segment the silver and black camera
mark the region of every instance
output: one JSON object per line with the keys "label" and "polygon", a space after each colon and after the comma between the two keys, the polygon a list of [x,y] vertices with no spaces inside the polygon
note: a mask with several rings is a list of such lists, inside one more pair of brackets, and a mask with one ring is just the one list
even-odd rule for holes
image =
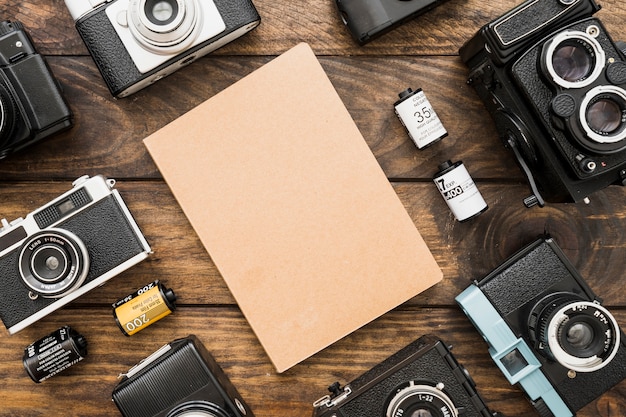
{"label": "silver and black camera", "polygon": [[2,290],[0,306],[0,318],[11,335],[19,331],[122,272],[146,258],[152,251],[117,190],[112,189],[116,181],[99,176],[91,177],[84,176],[73,182],[73,188],[42,207],[10,223],[3,219],[0,231],[0,286]]}
{"label": "silver and black camera", "polygon": [[166,345],[121,376],[122,380],[114,389],[111,397],[124,417],[254,417],[252,412],[220,367],[196,336],[191,335],[185,338],[176,340]]}
{"label": "silver and black camera", "polygon": [[329,387],[331,394],[324,397],[314,403],[313,417],[362,417],[366,416],[395,417],[427,416],[438,417],[492,417],[500,414],[490,412],[486,405],[475,389],[475,384],[467,372],[457,361],[443,342],[433,335],[424,335],[382,362],[344,387],[336,383]]}
{"label": "silver and black camera", "polygon": [[75,22],[76,27],[112,94],[117,97],[125,97],[151,84],[212,51],[240,37],[260,24],[260,17],[251,0],[64,0]]}
{"label": "silver and black camera", "polygon": [[474,283],[455,299],[489,345],[489,354],[511,384],[519,384],[542,417],[571,417],[577,411],[626,378],[626,349],[624,335],[615,319],[589,287],[552,238],[546,236],[539,239],[519,251],[483,279]]}
{"label": "silver and black camera", "polygon": [[20,21],[0,21],[0,160],[14,152],[72,126],[72,114],[62,95],[59,85],[50,70],[43,56],[39,55]]}
{"label": "silver and black camera", "polygon": [[501,17],[486,25],[460,49],[460,57],[471,69],[469,80],[493,117],[500,136],[506,147],[510,148],[527,178],[533,193],[524,203],[528,206],[550,202],[586,201],[589,195],[612,184],[626,185],[626,58],[623,45],[612,40],[600,20],[591,16],[601,8],[592,0],[527,0]]}

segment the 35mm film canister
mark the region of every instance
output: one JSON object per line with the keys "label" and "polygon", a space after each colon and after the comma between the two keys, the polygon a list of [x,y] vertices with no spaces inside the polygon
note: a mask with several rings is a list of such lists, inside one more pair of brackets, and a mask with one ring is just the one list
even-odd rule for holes
{"label": "35mm film canister", "polygon": [[87,342],[85,338],[77,332],[68,326],[64,326],[47,336],[29,345],[25,350],[23,358],[23,364],[28,374],[35,382],[39,383],[51,377],[84,359],[87,354]]}
{"label": "35mm film canister", "polygon": [[466,168],[461,161],[453,163],[449,160],[439,165],[439,170],[434,176],[433,180],[456,219],[460,222],[468,220],[478,215],[487,210],[488,206],[479,191]]}
{"label": "35mm film canister", "polygon": [[125,335],[130,336],[173,312],[176,307],[176,297],[175,293],[156,280],[113,304],[113,314],[119,327]]}
{"label": "35mm film canister", "polygon": [[399,94],[400,100],[394,103],[395,112],[401,122],[405,127],[409,136],[418,148],[422,149],[446,137],[448,134],[441,121],[421,89],[414,91],[409,88]]}

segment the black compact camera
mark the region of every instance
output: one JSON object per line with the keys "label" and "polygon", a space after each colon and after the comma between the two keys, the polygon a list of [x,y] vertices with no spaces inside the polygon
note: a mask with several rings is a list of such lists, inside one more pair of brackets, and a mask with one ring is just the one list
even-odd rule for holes
{"label": "black compact camera", "polygon": [[176,340],[166,345],[121,376],[122,380],[115,388],[112,395],[113,400],[124,417],[181,417],[185,416],[230,417],[254,417],[252,412],[217,363],[195,335],[191,335],[186,338]]}
{"label": "black compact camera", "polygon": [[0,21],[0,159],[27,146],[72,126],[72,114],[62,95],[62,93],[45,60],[37,51],[21,23],[17,21],[5,21]]}
{"label": "black compact camera", "polygon": [[15,333],[80,296],[90,290],[102,285],[115,276],[146,258],[152,251],[117,190],[113,189],[115,180],[97,176],[92,177],[84,176],[73,182],[73,188],[42,207],[10,223],[2,218],[0,230],[0,284],[2,291],[0,298],[0,318],[10,333]]}
{"label": "black compact camera", "polygon": [[467,372],[456,360],[450,351],[441,340],[432,335],[424,335],[342,388],[337,382],[329,387],[332,394],[324,397],[314,403],[313,417],[356,417],[373,416],[398,417],[405,416],[464,417],[477,416],[486,417],[499,415],[490,412],[484,402],[475,389],[475,384]]}
{"label": "black compact camera", "polygon": [[251,0],[101,0],[96,1],[74,0],[64,0],[75,22],[75,25],[102,75],[111,93],[117,97],[125,97],[157,81],[182,67],[238,38],[258,26],[260,17]]}
{"label": "black compact camera", "polygon": [[600,21],[591,16],[601,8],[593,0],[528,0],[485,26],[459,50],[461,58],[471,69],[469,80],[491,114],[504,145],[512,150],[531,187],[532,195],[524,201],[527,207],[548,202],[588,201],[589,195],[612,184],[626,185],[626,57],[622,47],[613,41]]}
{"label": "black compact camera", "polygon": [[519,384],[542,417],[558,416],[562,417],[573,416],[577,411],[626,378],[626,350],[624,335],[615,319],[589,287],[552,238],[544,236],[522,249],[483,279],[474,283],[455,299],[490,346],[489,351],[494,361],[511,384]]}
{"label": "black compact camera", "polygon": [[338,9],[343,22],[347,27],[356,41],[362,45],[389,31],[403,23],[416,17],[422,14],[444,2],[444,0],[335,0]]}

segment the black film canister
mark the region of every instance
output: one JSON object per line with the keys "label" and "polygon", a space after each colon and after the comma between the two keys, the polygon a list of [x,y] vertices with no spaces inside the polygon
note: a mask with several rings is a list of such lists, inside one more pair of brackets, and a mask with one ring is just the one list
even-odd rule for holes
{"label": "black film canister", "polygon": [[77,332],[68,326],[64,326],[47,336],[29,345],[25,350],[23,358],[23,364],[28,374],[34,382],[39,383],[51,377],[84,359],[87,354],[87,342],[85,338]]}

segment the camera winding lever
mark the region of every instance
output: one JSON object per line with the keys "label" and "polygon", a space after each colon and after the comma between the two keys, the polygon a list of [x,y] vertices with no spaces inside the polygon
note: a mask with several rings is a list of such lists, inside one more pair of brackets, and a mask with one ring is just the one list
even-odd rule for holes
{"label": "camera winding lever", "polygon": [[521,154],[517,143],[513,137],[510,136],[506,138],[506,143],[512,150],[519,165],[526,177],[532,192],[532,194],[524,199],[524,205],[528,208],[538,205],[542,208],[546,203],[540,194],[533,176],[529,168]]}

